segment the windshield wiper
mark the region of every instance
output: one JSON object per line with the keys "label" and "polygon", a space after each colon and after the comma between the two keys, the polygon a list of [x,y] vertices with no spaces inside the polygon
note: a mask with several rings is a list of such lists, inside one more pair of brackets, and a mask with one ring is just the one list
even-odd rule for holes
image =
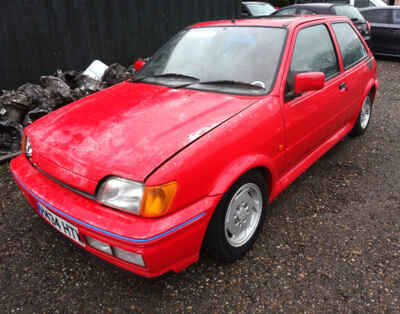
{"label": "windshield wiper", "polygon": [[170,78],[175,79],[173,78],[180,79],[185,79],[193,81],[199,81],[199,79],[195,77],[187,75],[176,73],[165,73],[163,74],[155,75],[143,76],[136,78],[133,79],[132,82],[138,82],[142,81],[146,79],[159,78]]}
{"label": "windshield wiper", "polygon": [[258,85],[253,84],[246,82],[231,80],[216,80],[214,81],[201,81],[195,84],[210,85],[215,85],[231,87],[235,87],[248,88],[258,90],[266,89],[265,88]]}
{"label": "windshield wiper", "polygon": [[184,79],[188,79],[192,80],[199,81],[199,78],[197,78],[192,76],[176,73],[166,73],[162,74],[153,76],[155,78],[173,78]]}
{"label": "windshield wiper", "polygon": [[178,85],[172,87],[175,88],[182,88],[190,86],[199,84],[204,85],[215,85],[220,86],[241,88],[257,90],[263,90],[266,88],[259,85],[246,82],[231,80],[223,80],[205,81],[201,81],[198,78],[182,74],[174,73],[165,73],[165,74],[146,76],[139,77],[132,80],[132,82],[137,82],[142,81],[146,79],[163,78],[168,78],[185,79],[193,81],[189,83],[185,83]]}

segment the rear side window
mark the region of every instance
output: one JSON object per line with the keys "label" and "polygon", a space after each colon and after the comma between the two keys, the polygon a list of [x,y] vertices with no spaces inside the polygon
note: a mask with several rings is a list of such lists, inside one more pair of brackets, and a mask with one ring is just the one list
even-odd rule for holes
{"label": "rear side window", "polygon": [[371,10],[363,11],[364,16],[369,22],[374,23],[391,24],[392,22],[392,11],[389,9],[375,9]]}
{"label": "rear side window", "polygon": [[338,60],[332,40],[326,25],[318,25],[305,28],[299,31],[296,41],[291,62],[290,72],[294,77],[294,74],[304,72],[323,72],[328,80],[329,79],[339,72]]}
{"label": "rear side window", "polygon": [[338,41],[343,61],[344,68],[347,69],[351,67],[359,62],[367,56],[367,53],[365,48],[359,37],[355,32],[353,28],[347,23],[336,23],[332,25],[335,34]]}

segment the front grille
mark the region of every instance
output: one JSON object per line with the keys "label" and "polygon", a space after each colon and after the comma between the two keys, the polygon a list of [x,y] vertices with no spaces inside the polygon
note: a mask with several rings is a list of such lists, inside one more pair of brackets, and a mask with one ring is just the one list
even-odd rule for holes
{"label": "front grille", "polygon": [[53,181],[62,186],[74,192],[92,200],[96,200],[95,196],[93,195],[78,189],[55,178],[51,175],[46,172],[40,168],[29,159],[31,165],[41,173]]}

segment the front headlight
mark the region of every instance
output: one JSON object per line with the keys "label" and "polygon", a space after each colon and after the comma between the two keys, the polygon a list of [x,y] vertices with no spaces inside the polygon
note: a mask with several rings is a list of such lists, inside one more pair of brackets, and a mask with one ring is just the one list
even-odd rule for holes
{"label": "front headlight", "polygon": [[21,149],[23,154],[25,154],[27,158],[31,158],[32,156],[32,152],[33,152],[31,143],[29,137],[28,137],[24,135],[23,139],[22,140],[22,145]]}
{"label": "front headlight", "polygon": [[140,214],[140,210],[144,191],[144,184],[117,177],[111,177],[104,182],[100,187],[97,194],[97,200],[102,203],[108,206],[138,215]]}
{"label": "front headlight", "polygon": [[110,177],[100,186],[96,197],[98,201],[107,206],[136,215],[140,215],[146,217],[158,217],[166,214],[170,208],[177,189],[177,183],[173,182],[157,186],[146,187],[144,184],[118,177]]}

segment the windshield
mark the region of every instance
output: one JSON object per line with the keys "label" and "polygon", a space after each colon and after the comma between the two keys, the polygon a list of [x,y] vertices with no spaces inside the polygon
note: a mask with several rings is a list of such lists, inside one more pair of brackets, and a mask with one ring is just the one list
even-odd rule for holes
{"label": "windshield", "polygon": [[270,4],[266,3],[247,3],[246,5],[252,16],[264,16],[272,14],[275,10],[276,11],[274,7]]}
{"label": "windshield", "polygon": [[271,89],[279,64],[286,37],[286,29],[270,27],[234,27],[212,27],[194,28],[183,31],[173,38],[151,58],[149,62],[136,74],[136,80],[176,87],[182,87],[189,86],[196,89],[217,89],[226,92],[256,94],[264,94]]}
{"label": "windshield", "polygon": [[356,19],[360,22],[365,22],[365,20],[364,18],[359,11],[359,10],[354,7],[345,5],[347,6],[335,6],[335,10],[336,14],[341,16],[345,16],[351,19]]}

